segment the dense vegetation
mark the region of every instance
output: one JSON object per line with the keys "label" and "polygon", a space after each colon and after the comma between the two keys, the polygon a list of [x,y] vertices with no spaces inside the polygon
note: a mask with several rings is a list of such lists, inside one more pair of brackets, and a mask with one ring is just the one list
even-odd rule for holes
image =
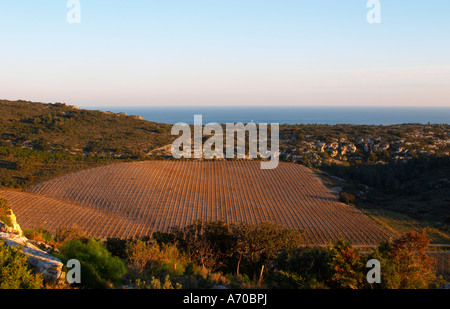
{"label": "dense vegetation", "polygon": [[0,100],[0,129],[2,143],[6,146],[12,146],[30,149],[57,152],[63,152],[72,154],[126,157],[138,156],[147,153],[153,149],[170,143],[170,125],[155,123],[142,120],[137,117],[98,111],[83,110],[60,103],[50,104],[34,103],[22,101],[13,102]]}
{"label": "dense vegetation", "polygon": [[111,284],[118,284],[123,275],[126,273],[126,266],[124,262],[117,257],[113,257],[103,244],[93,239],[87,239],[83,241],[79,239],[71,239],[71,240],[64,242],[59,249],[60,253],[55,255],[60,257],[62,262],[66,264],[68,260],[74,259],[79,260],[82,266],[81,271],[82,285],[86,287],[95,288],[104,288]]}
{"label": "dense vegetation", "polygon": [[12,188],[24,188],[50,179],[54,177],[77,171],[103,165],[113,163],[120,160],[109,157],[89,157],[58,152],[51,152],[39,150],[34,150],[5,146],[0,146],[0,186]]}
{"label": "dense vegetation", "polygon": [[[219,286],[230,288],[349,289],[385,289],[432,288],[444,284],[445,280],[436,275],[433,258],[426,254],[430,240],[425,233],[411,232],[398,239],[383,243],[369,252],[361,252],[344,239],[326,247],[302,247],[302,234],[271,224],[252,225],[242,224],[227,225],[222,222],[205,222],[197,221],[182,229],[175,227],[170,233],[156,233],[151,237],[128,239],[108,239],[104,242],[87,237],[82,232],[72,229],[61,229],[54,235],[42,229],[24,232],[30,239],[45,240],[59,250],[56,255],[64,261],[76,258],[81,262],[81,283],[62,286],[66,288],[117,288],[160,289],[212,288]],[[15,251],[0,245],[0,261],[11,276],[0,275],[0,286],[5,287],[36,288],[43,287],[42,282],[28,271],[23,259],[17,256],[10,258]],[[367,283],[367,261],[374,258],[381,262],[381,283]],[[23,274],[19,281],[17,270]]]}
{"label": "dense vegetation", "polygon": [[345,166],[335,164],[322,166],[321,170],[346,180],[339,184],[344,190],[341,195],[345,194],[353,200],[352,204],[359,208],[375,213],[388,212],[395,215],[401,215],[423,227],[431,227],[439,232],[439,242],[448,243],[450,239],[450,177],[450,157],[415,158],[406,162],[400,162],[392,161],[386,164],[376,164],[372,165],[362,164]]}
{"label": "dense vegetation", "polygon": [[[395,162],[390,162],[386,164],[368,165],[352,165],[348,166],[336,165],[331,165],[323,166],[322,170],[336,176],[366,185],[374,190],[371,195],[365,197],[373,202],[385,207],[390,204],[392,208],[418,219],[432,220],[443,224],[450,223],[450,210],[449,206],[450,198],[450,180],[448,176],[450,173],[450,157],[438,157],[434,158],[423,158],[413,159],[405,163]],[[395,198],[385,202],[381,197],[390,196]],[[358,195],[355,189],[352,193]]]}

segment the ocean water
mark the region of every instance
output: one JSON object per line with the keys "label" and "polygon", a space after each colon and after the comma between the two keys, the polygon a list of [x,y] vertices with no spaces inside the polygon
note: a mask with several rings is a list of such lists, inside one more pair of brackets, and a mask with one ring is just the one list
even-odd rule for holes
{"label": "ocean water", "polygon": [[164,107],[158,106],[112,106],[110,107],[81,107],[86,109],[106,111],[111,111],[117,113],[123,112],[129,115],[138,115],[149,121],[171,124],[180,123],[194,124],[194,115],[202,115],[204,124],[213,122],[218,123],[247,123],[252,121],[256,123],[303,124],[350,124],[373,125],[385,125],[409,123],[436,124],[450,124],[450,107],[325,107],[290,107],[286,106],[274,107],[265,106],[261,107],[248,106],[234,107],[208,107],[202,106],[182,107],[168,106]]}

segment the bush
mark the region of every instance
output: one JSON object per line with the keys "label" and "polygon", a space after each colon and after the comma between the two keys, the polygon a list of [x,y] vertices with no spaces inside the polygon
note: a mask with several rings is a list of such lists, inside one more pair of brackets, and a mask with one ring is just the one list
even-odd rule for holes
{"label": "bush", "polygon": [[[197,264],[214,272],[220,271],[225,273],[232,272],[239,274],[241,269],[251,276],[257,274],[266,261],[274,257],[284,248],[291,248],[296,247],[303,241],[302,232],[288,229],[284,227],[271,223],[250,224],[237,222],[230,225],[222,221],[205,221],[199,220],[181,229],[176,227],[172,231],[173,242],[191,259]],[[169,235],[159,235],[158,238],[170,239]]]}
{"label": "bush", "polygon": [[263,223],[255,225],[238,223],[233,224],[231,228],[233,234],[235,238],[234,253],[236,260],[236,274],[240,273],[242,267],[248,274],[257,275],[262,266],[267,262],[274,258],[284,249],[288,250],[297,248],[303,243],[303,232],[291,229],[272,223]]}
{"label": "bush", "polygon": [[178,283],[176,283],[174,288],[169,275],[167,275],[164,280],[162,284],[160,279],[153,277],[151,279],[149,283],[145,281],[140,280],[140,279],[136,280],[136,288],[141,289],[180,289],[183,287]]}
{"label": "bush", "polygon": [[248,276],[249,275],[243,274],[228,274],[226,277],[226,278],[229,282],[231,288],[233,289],[237,289],[241,288],[246,285],[251,285],[252,282],[251,281]]}
{"label": "bush", "polygon": [[54,240],[52,234],[47,230],[43,228],[34,228],[36,229],[28,230],[24,230],[23,232],[25,237],[26,237],[30,240],[38,241],[46,243],[50,245],[54,244]]}
{"label": "bush", "polygon": [[208,269],[214,270],[218,270],[224,267],[233,251],[235,241],[232,234],[230,233],[228,225],[222,221],[217,221],[215,222],[198,220],[183,228],[172,228],[172,237],[164,235],[165,239],[173,238],[173,240],[183,252],[185,252],[187,256],[198,264]]}
{"label": "bush", "polygon": [[88,239],[86,235],[83,231],[76,228],[58,228],[56,231],[54,238],[56,242],[61,244],[67,242],[71,240],[77,239],[85,242]]}
{"label": "bush", "polygon": [[274,271],[268,279],[270,285],[276,288],[299,288],[303,289],[318,288],[326,288],[326,284],[331,280],[332,272],[329,267],[330,255],[327,250],[319,248],[298,248],[291,250],[283,250],[274,261]]}
{"label": "bush", "polygon": [[108,238],[106,242],[106,247],[109,252],[114,256],[116,256],[122,259],[126,259],[127,257],[127,240],[118,238]]}
{"label": "bush", "polygon": [[69,259],[77,259],[81,265],[81,286],[87,288],[106,288],[111,284],[117,284],[126,272],[126,265],[117,257],[112,256],[103,244],[93,239],[89,239],[84,243],[78,239],[73,239],[63,244],[60,248],[62,256],[59,256],[65,265]]}
{"label": "bush", "polygon": [[279,285],[279,287],[290,289],[296,288],[297,289],[328,289],[327,285],[324,282],[318,281],[316,277],[312,276],[313,277],[307,276],[303,276],[297,273],[279,270],[276,277]]}
{"label": "bush", "polygon": [[227,284],[228,280],[220,273],[199,265],[189,259],[185,253],[179,250],[177,244],[165,243],[159,244],[156,242],[134,239],[127,241],[126,251],[128,270],[126,278],[133,286],[142,289],[188,288],[189,289],[210,288],[218,284]]}
{"label": "bush", "polygon": [[152,266],[152,263],[156,263],[160,261],[160,250],[159,245],[146,242],[139,240],[132,240],[126,244],[126,249],[127,263],[129,267],[129,271],[132,275],[139,276]]}
{"label": "bush", "polygon": [[353,249],[350,243],[345,240],[339,240],[329,248],[330,258],[329,266],[332,272],[333,270],[333,275],[331,279],[333,287],[339,288],[354,289],[364,288],[367,282],[365,277],[366,269],[365,261],[357,250]]}
{"label": "bush", "polygon": [[355,200],[355,196],[351,194],[345,192],[341,192],[340,194],[339,201],[346,204],[350,205],[354,204]]}
{"label": "bush", "polygon": [[163,276],[167,275],[176,276],[181,276],[185,271],[185,266],[189,263],[183,254],[181,254],[176,246],[171,244],[162,244],[161,246],[156,243],[147,242],[140,240],[133,240],[128,242],[126,250],[127,261],[129,266],[129,272],[133,275],[158,275]]}
{"label": "bush", "polygon": [[392,242],[387,242],[382,244],[373,252],[371,257],[380,261],[382,272],[382,279],[381,283],[378,287],[386,289],[426,289],[434,286],[440,283],[436,275],[434,268],[434,259],[427,255],[426,252],[430,239],[427,237],[425,229],[422,233],[410,232],[398,239]]}
{"label": "bush", "polygon": [[33,274],[31,269],[29,268],[26,256],[21,253],[19,249],[11,248],[5,245],[3,241],[0,241],[0,289],[39,289],[43,287],[43,278],[42,274]]}

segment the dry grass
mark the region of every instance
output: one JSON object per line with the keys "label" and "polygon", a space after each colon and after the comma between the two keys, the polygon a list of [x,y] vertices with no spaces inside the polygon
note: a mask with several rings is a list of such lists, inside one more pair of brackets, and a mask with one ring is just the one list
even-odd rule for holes
{"label": "dry grass", "polygon": [[397,212],[387,210],[379,209],[366,209],[362,211],[371,218],[381,226],[392,233],[395,237],[399,237],[411,231],[420,232],[424,229],[427,229],[427,235],[432,239],[432,243],[445,244],[450,244],[450,234],[438,229],[432,227],[432,224],[425,222],[420,222],[412,218],[405,214],[401,214]]}

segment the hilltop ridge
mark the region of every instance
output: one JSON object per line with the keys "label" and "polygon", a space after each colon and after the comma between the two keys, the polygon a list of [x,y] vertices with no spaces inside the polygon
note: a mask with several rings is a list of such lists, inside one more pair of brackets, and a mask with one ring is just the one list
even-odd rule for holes
{"label": "hilltop ridge", "polygon": [[93,110],[87,110],[61,103],[37,103],[25,101],[14,101],[0,100],[0,145],[18,147],[24,149],[38,150],[67,153],[74,155],[99,156],[110,156],[126,158],[148,153],[152,149],[161,147],[170,142],[170,125],[146,121],[139,116]]}

